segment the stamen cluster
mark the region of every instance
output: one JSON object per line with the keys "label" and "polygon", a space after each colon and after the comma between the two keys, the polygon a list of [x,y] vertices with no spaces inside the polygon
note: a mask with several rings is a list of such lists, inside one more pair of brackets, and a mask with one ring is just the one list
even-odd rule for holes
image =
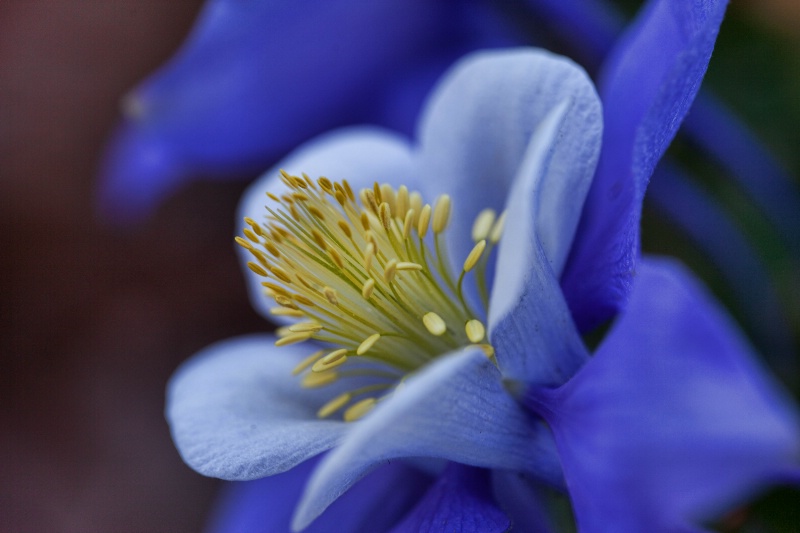
{"label": "stamen cluster", "polygon": [[[418,192],[375,183],[372,189],[362,189],[357,198],[347,181],[333,182],[322,176],[315,181],[306,176],[293,176],[281,171],[281,179],[288,189],[282,196],[266,193],[275,205],[267,206],[264,224],[245,217],[244,237],[236,237],[236,241],[254,256],[247,266],[263,279],[264,294],[276,302],[271,314],[298,318],[298,323],[277,330],[277,347],[312,339],[330,348],[316,351],[295,367],[294,374],[302,374],[304,387],[321,387],[345,378],[368,377],[369,384],[337,396],[319,410],[319,417],[327,417],[348,406],[342,415],[346,421],[357,420],[369,410],[406,375],[445,353],[472,344],[480,345],[490,358],[494,356],[491,345],[484,343],[485,329],[479,317],[486,315],[487,295],[485,269],[489,252],[499,239],[504,221],[487,208],[478,216],[472,229],[475,245],[464,262],[459,278],[452,276],[440,236],[449,226],[451,198],[442,194],[431,208]],[[473,270],[484,309],[481,315],[475,313],[463,295],[464,275]]]}

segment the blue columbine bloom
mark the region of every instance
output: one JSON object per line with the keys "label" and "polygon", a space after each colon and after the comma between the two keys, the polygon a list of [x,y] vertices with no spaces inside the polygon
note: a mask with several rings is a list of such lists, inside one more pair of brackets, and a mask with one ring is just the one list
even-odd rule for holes
{"label": "blue columbine bloom", "polygon": [[[800,476],[800,426],[796,412],[765,375],[727,317],[683,268],[667,260],[638,260],[636,239],[617,241],[631,247],[631,301],[591,358],[570,312],[560,281],[581,234],[579,222],[604,139],[600,101],[585,72],[568,60],[529,48],[472,55],[447,75],[430,98],[419,123],[416,144],[385,130],[358,127],[334,132],[301,147],[251,187],[242,204],[242,244],[253,302],[261,312],[284,323],[278,334],[244,337],[214,345],[185,364],[169,384],[167,414],[177,446],[187,463],[203,474],[239,481],[276,476],[238,488],[221,530],[245,530],[256,522],[266,531],[289,528],[288,506],[295,504],[294,528],[353,530],[440,531],[455,526],[461,531],[547,530],[541,486],[567,491],[581,532],[688,531],[769,484]],[[456,284],[451,265],[461,264],[478,283]],[[485,259],[503,226],[495,262]],[[607,240],[596,240],[594,257],[604,257]],[[659,141],[648,154],[656,160],[663,150]],[[489,294],[484,313],[481,309],[483,285]],[[422,202],[442,194],[433,209]],[[453,262],[439,249],[445,240]],[[312,319],[298,324],[286,316]]]}

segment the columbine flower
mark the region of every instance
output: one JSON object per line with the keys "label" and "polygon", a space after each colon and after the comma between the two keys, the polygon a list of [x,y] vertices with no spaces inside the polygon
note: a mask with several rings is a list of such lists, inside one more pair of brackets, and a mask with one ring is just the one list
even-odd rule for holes
{"label": "columbine flower", "polygon": [[[241,208],[245,223],[239,240],[257,308],[283,324],[276,337],[264,334],[214,345],[181,368],[170,385],[167,411],[176,443],[186,462],[203,474],[230,479],[252,479],[284,473],[284,483],[266,486],[263,506],[276,497],[289,506],[299,496],[293,526],[324,528],[444,530],[443,523],[467,531],[504,531],[511,521],[521,529],[542,523],[536,482],[568,490],[582,531],[674,531],[710,517],[766,484],[799,474],[800,436],[796,416],[756,366],[734,328],[681,268],[666,262],[640,262],[629,306],[591,360],[576,328],[559,285],[600,150],[602,110],[586,74],[569,61],[535,50],[475,55],[458,66],[433,94],[420,125],[417,146],[380,129],[351,129],[330,134],[298,150],[251,188]],[[432,484],[411,473],[401,458],[447,459]],[[265,515],[264,529],[286,527],[286,509]],[[355,483],[348,506],[324,510]],[[305,486],[302,496],[281,494],[283,485]],[[383,496],[395,506],[382,513]],[[305,462],[327,451],[315,466]]]}

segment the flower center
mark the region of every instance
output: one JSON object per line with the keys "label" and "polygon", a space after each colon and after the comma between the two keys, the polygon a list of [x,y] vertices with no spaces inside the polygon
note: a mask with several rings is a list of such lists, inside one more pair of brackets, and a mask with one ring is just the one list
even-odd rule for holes
{"label": "flower center", "polygon": [[[298,318],[295,324],[278,329],[276,347],[312,339],[329,347],[313,353],[295,368],[294,375],[303,374],[302,385],[311,388],[322,387],[344,379],[352,379],[355,387],[326,403],[317,413],[322,419],[343,410],[344,421],[359,419],[408,375],[442,354],[470,345],[478,345],[492,358],[495,350],[485,342],[485,327],[480,318],[487,315],[486,267],[489,253],[501,236],[504,218],[488,208],[479,214],[472,229],[474,245],[457,277],[450,269],[441,236],[447,230],[451,208],[450,197],[442,194],[431,208],[418,192],[409,192],[405,185],[395,189],[386,183],[359,191],[358,200],[347,181],[333,182],[321,176],[316,182],[305,176],[293,176],[281,171],[281,179],[289,190],[280,197],[267,192],[274,205],[266,207],[267,213],[263,224],[245,217],[244,237],[236,237],[236,242],[254,255],[248,267],[263,279],[264,293],[278,305],[270,310],[273,315]],[[481,314],[475,313],[462,288],[466,274],[472,272],[481,298]]]}

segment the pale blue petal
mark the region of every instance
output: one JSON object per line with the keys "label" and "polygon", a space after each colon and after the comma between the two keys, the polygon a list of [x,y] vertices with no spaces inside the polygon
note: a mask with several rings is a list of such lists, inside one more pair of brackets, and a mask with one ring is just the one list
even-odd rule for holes
{"label": "pale blue petal", "polygon": [[644,193],[653,170],[677,131],[697,92],[708,64],[726,4],[725,0],[651,0],[620,40],[606,62],[599,86],[602,98],[605,124],[602,152],[569,260],[562,278],[562,284],[573,314],[583,331],[609,318],[623,305],[631,289],[639,247],[639,221]]}
{"label": "pale blue petal", "polygon": [[204,349],[178,369],[168,385],[166,414],[176,446],[185,462],[201,474],[232,480],[248,480],[280,473],[336,445],[348,427],[342,422],[317,419],[316,411],[338,392],[331,386],[320,389],[305,389],[301,387],[299,378],[290,374],[294,366],[312,350],[299,344],[274,348],[275,338],[269,335],[254,335],[221,342]]}
{"label": "pale blue petal", "polygon": [[498,507],[492,496],[489,471],[456,463],[449,463],[444,471],[414,508],[404,518],[402,522],[392,528],[391,533],[440,533],[450,531],[456,531],[460,533],[502,533],[508,531],[511,521]]}
{"label": "pale blue petal", "polygon": [[[470,232],[475,217],[483,208],[492,208],[499,212],[505,207],[507,195],[531,142],[531,138],[541,122],[558,105],[566,101],[567,109],[560,126],[558,141],[554,146],[544,192],[566,211],[558,213],[556,222],[567,242],[559,243],[568,248],[598,156],[602,125],[600,103],[592,84],[582,69],[567,59],[531,48],[520,48],[497,52],[481,52],[469,56],[453,68],[437,88],[426,106],[419,130],[421,157],[419,172],[426,181],[428,195],[450,194],[453,200],[451,243],[454,259],[462,261],[472,247]],[[574,189],[571,202],[563,202],[561,184],[568,182]]]}
{"label": "pale blue petal", "polygon": [[[558,217],[552,210],[559,207],[546,203],[555,195],[546,195],[546,183],[566,107],[562,104],[554,109],[541,123],[532,140],[510,191],[505,232],[499,247],[496,273],[489,309],[489,338],[496,351],[498,363],[506,377],[530,383],[556,385],[565,382],[586,360],[588,355],[577,332],[551,264],[548,260],[542,241],[552,242],[551,249],[557,247],[556,237],[558,232],[550,227],[550,219]],[[567,190],[559,197],[568,202]]]}
{"label": "pale blue petal", "polygon": [[579,528],[588,533],[607,531],[622,533],[683,531],[726,512],[769,485],[800,474],[800,422],[796,411],[762,370],[731,321],[685,269],[673,263],[640,261],[635,285],[627,308],[595,355],[572,380],[559,389],[529,391],[530,406],[548,420],[555,433]]}
{"label": "pale blue petal", "polygon": [[[362,187],[371,187],[375,181],[415,186],[412,155],[408,142],[401,136],[379,128],[361,127],[337,130],[307,143],[299,148],[266,173],[247,189],[240,204],[237,223],[241,231],[244,217],[249,217],[256,221],[263,221],[267,214],[265,206],[270,202],[265,193],[270,192],[280,195],[285,191],[285,186],[278,177],[281,169],[295,175],[305,173],[313,179],[324,176],[332,180],[348,179],[356,192]],[[262,279],[247,268],[246,263],[252,259],[251,254],[238,246],[244,272],[248,285],[251,302],[262,315],[276,322],[287,322],[269,314],[268,310],[275,304],[263,295]]]}
{"label": "pale blue petal", "polygon": [[405,386],[381,403],[365,418],[354,425],[344,441],[328,455],[312,477],[296,515],[294,525],[299,528],[310,522],[354,483],[377,465],[402,457],[436,457],[476,466],[528,471],[554,484],[560,484],[560,470],[549,431],[541,422],[522,409],[503,387],[498,370],[479,349],[468,349],[444,357],[428,366],[418,375],[408,380]]}

